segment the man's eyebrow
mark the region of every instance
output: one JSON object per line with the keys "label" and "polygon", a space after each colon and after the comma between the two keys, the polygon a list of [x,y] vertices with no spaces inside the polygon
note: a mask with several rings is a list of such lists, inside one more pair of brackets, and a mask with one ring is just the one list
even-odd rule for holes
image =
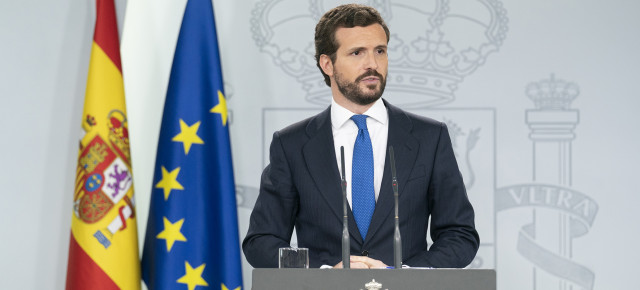
{"label": "man's eyebrow", "polygon": [[[347,49],[348,54],[349,53],[361,50],[365,50],[367,48],[360,46],[358,47],[353,47],[349,49]],[[373,48],[377,49],[386,49],[389,47],[385,44],[381,44],[383,45],[379,45]]]}

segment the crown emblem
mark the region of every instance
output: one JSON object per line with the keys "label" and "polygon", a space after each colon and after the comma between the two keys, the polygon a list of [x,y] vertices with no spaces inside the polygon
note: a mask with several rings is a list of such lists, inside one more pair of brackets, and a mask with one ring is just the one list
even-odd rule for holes
{"label": "crown emblem", "polygon": [[365,288],[368,290],[380,290],[382,288],[382,284],[378,282],[375,281],[375,279],[371,279],[373,280],[365,284]]}
{"label": "crown emblem", "polygon": [[[488,55],[498,50],[506,36],[507,22],[506,11],[499,0],[477,0],[461,2],[448,0],[420,1],[369,0],[360,1],[377,9],[385,20],[391,31],[389,46],[389,68],[386,91],[393,92],[394,103],[408,107],[423,107],[447,103],[455,100],[455,92],[463,79],[485,63]],[[315,50],[313,38],[314,27],[323,13],[337,4],[327,0],[300,1],[296,0],[262,0],[253,8],[251,20],[251,29],[254,41],[261,51],[271,56],[275,64],[299,82],[306,93],[305,99],[313,104],[326,105],[331,102],[331,93],[316,65],[314,57]]]}
{"label": "crown emblem", "polygon": [[580,94],[579,87],[574,83],[565,81],[560,79],[556,79],[554,75],[552,74],[549,79],[541,80],[540,82],[530,83],[526,88],[526,95],[534,102],[536,109],[547,110],[566,110],[570,108],[571,102]]}

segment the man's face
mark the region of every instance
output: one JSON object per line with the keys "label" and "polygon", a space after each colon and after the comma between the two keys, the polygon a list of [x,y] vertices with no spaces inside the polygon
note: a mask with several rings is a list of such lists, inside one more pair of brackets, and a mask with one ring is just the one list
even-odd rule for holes
{"label": "man's face", "polygon": [[336,59],[333,65],[333,77],[336,85],[342,95],[350,102],[360,105],[367,105],[372,103],[379,99],[383,93],[386,83],[387,70],[388,66],[387,47],[387,40],[385,32],[381,25],[377,24],[373,24],[365,27],[341,28],[337,28],[335,36],[339,46],[336,55]]}

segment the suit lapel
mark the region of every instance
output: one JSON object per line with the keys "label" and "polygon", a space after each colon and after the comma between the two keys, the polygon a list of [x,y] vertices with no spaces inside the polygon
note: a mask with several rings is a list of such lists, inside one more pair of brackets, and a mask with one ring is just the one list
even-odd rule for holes
{"label": "suit lapel", "polygon": [[393,146],[399,190],[399,196],[403,195],[403,189],[413,168],[417,154],[419,145],[416,139],[410,133],[412,129],[412,124],[410,120],[403,111],[385,102],[389,116],[388,143],[382,182],[380,191],[368,233],[364,241],[369,241],[384,222],[386,219],[393,218],[392,214],[394,210],[394,199],[392,185],[391,167],[388,146]]}
{"label": "suit lapel", "polygon": [[[309,171],[318,189],[333,213],[342,223],[343,215],[342,190],[340,184],[340,176],[336,160],[329,108],[318,115],[311,121],[307,127],[307,133],[310,138],[303,148],[303,155]],[[354,219],[350,208],[348,208],[349,226],[349,233],[362,244],[362,239]]]}

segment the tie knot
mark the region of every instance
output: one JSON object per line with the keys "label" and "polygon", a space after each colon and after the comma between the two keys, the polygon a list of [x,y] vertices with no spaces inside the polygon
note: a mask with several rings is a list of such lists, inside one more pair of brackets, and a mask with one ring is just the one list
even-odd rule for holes
{"label": "tie knot", "polygon": [[367,130],[367,127],[366,120],[368,116],[366,115],[353,115],[351,118],[355,123],[357,126],[359,130]]}

